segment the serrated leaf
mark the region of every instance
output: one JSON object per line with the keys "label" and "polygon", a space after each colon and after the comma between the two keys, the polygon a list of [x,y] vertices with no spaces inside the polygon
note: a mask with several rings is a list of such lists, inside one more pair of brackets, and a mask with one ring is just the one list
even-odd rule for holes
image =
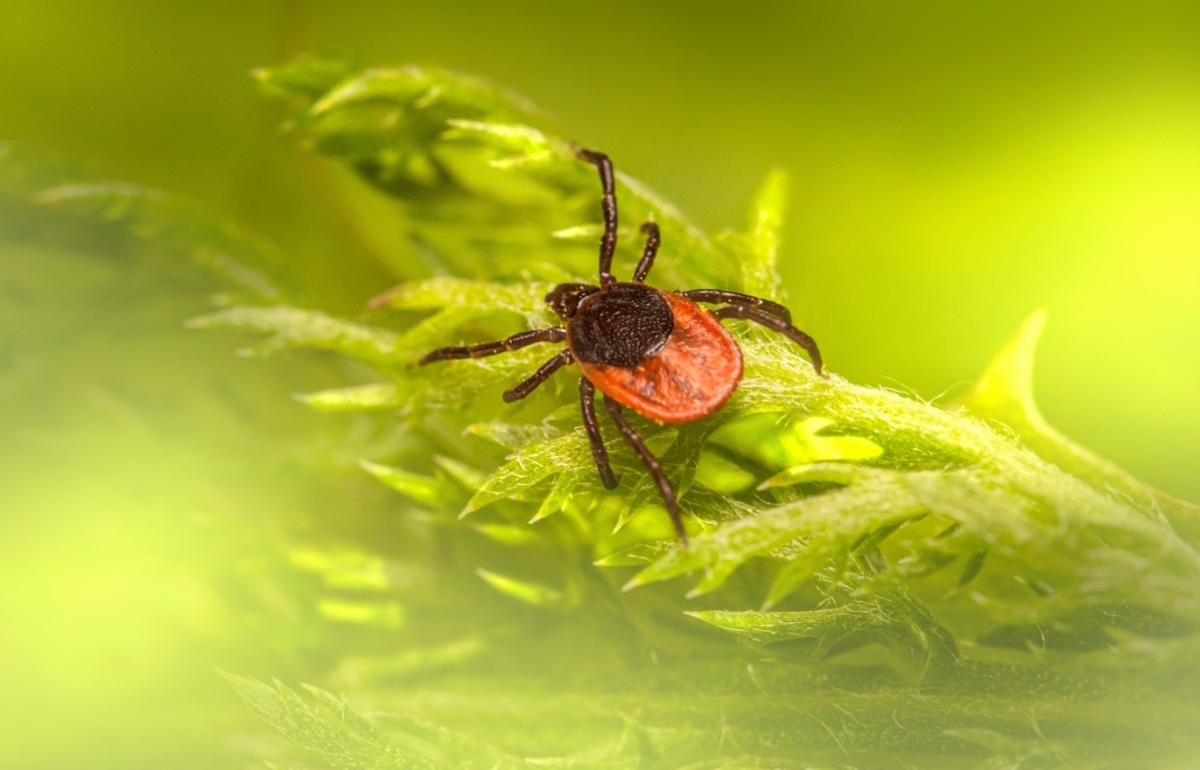
{"label": "serrated leaf", "polygon": [[688,549],[675,550],[637,574],[625,587],[630,588],[664,580],[698,570],[702,572],[702,577],[691,592],[692,596],[709,592],[719,587],[734,570],[752,557],[762,555],[797,538],[823,538],[814,542],[813,564],[836,552],[862,533],[922,513],[921,503],[893,482],[889,481],[837,490],[764,511],[755,516],[723,524],[712,531],[694,539]]}
{"label": "serrated leaf", "polygon": [[596,566],[613,568],[622,567],[641,567],[660,558],[674,546],[667,541],[647,541],[633,544],[612,552],[594,562]]}
{"label": "serrated leaf", "polygon": [[766,644],[802,640],[810,642],[812,656],[819,660],[833,653],[876,642],[911,660],[926,664],[935,660],[941,665],[950,665],[958,659],[958,650],[949,632],[938,625],[929,612],[909,597],[898,594],[881,594],[864,599],[856,599],[833,608],[786,612],[724,611],[693,611],[686,614],[756,642]]}
{"label": "serrated leaf", "polygon": [[568,434],[528,445],[514,453],[505,464],[496,470],[470,500],[462,514],[466,515],[486,505],[504,498],[520,499],[533,488],[551,476],[561,473],[564,467],[579,467],[585,455],[590,459],[590,451],[581,429]]}
{"label": "serrated leaf", "polygon": [[488,539],[507,545],[525,545],[542,541],[541,535],[524,524],[472,523],[472,528]]}
{"label": "serrated leaf", "polygon": [[319,614],[330,621],[352,625],[373,626],[391,629],[400,628],[405,623],[405,613],[401,605],[395,602],[384,601],[353,600],[334,597],[325,597],[318,600],[316,607]]}
{"label": "serrated leaf", "polygon": [[770,172],[755,194],[750,217],[747,254],[741,261],[741,278],[742,292],[766,298],[777,298],[781,296],[781,288],[777,266],[783,222],[787,204],[789,181],[785,172],[777,169]]}
{"label": "serrated leaf", "polygon": [[1165,513],[1193,544],[1200,543],[1200,507],[1151,488],[1110,462],[1074,442],[1048,424],[1036,404],[1033,391],[1034,362],[1037,346],[1046,324],[1046,312],[1039,310],[1030,315],[997,355],[970,391],[957,401],[957,405],[977,415],[999,421],[1010,427],[1034,451],[1047,460],[1076,475],[1106,494],[1116,492],[1128,498],[1145,511]]}
{"label": "serrated leaf", "polygon": [[544,498],[537,511],[530,520],[531,525],[563,510],[571,498],[579,484],[579,477],[572,473],[560,473],[556,479],[549,493]]}
{"label": "serrated leaf", "polygon": [[394,564],[390,564],[376,555],[346,549],[324,550],[308,547],[295,547],[288,554],[288,560],[293,566],[320,577],[324,586],[330,589],[359,591],[382,592],[414,584],[420,580],[420,576],[406,572]]}
{"label": "serrated leaf", "polygon": [[188,323],[189,328],[201,329],[224,328],[270,333],[272,347],[285,348],[291,347],[327,350],[364,360],[378,366],[389,368],[402,358],[398,344],[398,335],[386,330],[344,321],[324,313],[281,305],[272,307],[231,307],[191,319]]}
{"label": "serrated leaf", "polygon": [[357,103],[381,101],[422,110],[436,104],[448,104],[460,110],[482,114],[503,114],[522,116],[536,113],[536,109],[521,97],[495,88],[480,79],[442,69],[412,66],[396,69],[370,69],[342,80],[312,105],[311,112],[320,115]]}
{"label": "serrated leaf", "polygon": [[714,451],[706,451],[701,454],[696,468],[695,481],[707,489],[726,495],[733,495],[755,487],[758,482],[758,475],[736,462]]}
{"label": "serrated leaf", "polygon": [[436,455],[433,459],[436,464],[451,478],[467,489],[476,489],[485,482],[486,475],[466,464],[451,457]]}
{"label": "serrated leaf", "polygon": [[311,102],[330,91],[351,72],[351,66],[342,59],[330,57],[303,57],[291,63],[276,67],[255,69],[251,74],[268,95],[302,99],[306,102]]}
{"label": "serrated leaf", "polygon": [[256,299],[276,302],[282,300],[282,292],[263,271],[266,267],[276,265],[281,261],[274,247],[263,238],[227,223],[221,223],[182,199],[162,191],[131,183],[67,183],[39,189],[32,196],[37,203],[101,221],[121,224],[138,238],[188,254],[194,262],[212,271],[228,283],[241,289]]}
{"label": "serrated leaf", "polygon": [[451,119],[446,122],[450,127],[443,136],[449,141],[468,137],[485,140],[492,146],[502,148],[507,153],[504,157],[490,161],[492,167],[514,168],[520,165],[542,164],[552,167],[556,156],[570,155],[570,147],[565,143],[556,143],[539,130],[531,126],[460,119]]}
{"label": "serrated leaf", "polygon": [[[396,69],[372,69],[348,75],[296,117],[311,148],[347,163],[368,183],[429,213],[451,211],[462,220],[481,213],[463,204],[464,191],[484,199],[571,213],[586,205],[592,219],[599,220],[594,171],[574,157],[572,142],[547,130],[549,123],[529,102],[475,78],[432,68],[407,67]],[[734,267],[730,255],[717,248],[670,204],[641,183],[618,172],[623,215],[636,224],[651,218],[659,223],[669,247],[707,255],[689,268],[697,277],[693,284],[717,285]],[[446,229],[435,226],[435,217],[421,216],[412,222],[426,244],[446,244],[446,259],[458,260],[457,251],[478,248],[478,240],[464,242]],[[536,232],[524,227],[524,217],[486,215],[490,235],[519,234],[525,243],[533,232],[544,238],[555,229],[587,223],[563,221]],[[677,264],[665,260],[657,272],[666,283],[683,284]],[[260,80],[272,81],[271,70],[259,74]],[[594,276],[594,253],[586,274]]]}
{"label": "serrated leaf", "polygon": [[226,673],[225,677],[250,708],[303,751],[320,759],[335,768],[392,767],[407,770],[432,770],[437,766],[427,760],[402,752],[385,738],[375,725],[348,709],[337,708],[331,713],[310,705],[292,690],[277,682],[272,686],[253,680]]}
{"label": "serrated leaf", "polygon": [[846,486],[862,482],[869,482],[873,479],[887,479],[889,472],[885,470],[839,462],[812,462],[790,468],[765,480],[759,485],[759,489],[767,489],[804,484],[831,483]]}
{"label": "serrated leaf", "polygon": [[530,770],[533,766],[487,745],[419,719],[392,717],[388,719],[388,732],[332,694],[310,685],[303,687],[317,705],[311,705],[294,691],[278,682],[272,686],[250,679],[223,672],[225,678],[248,706],[304,753],[337,770],[362,770],[369,768],[396,770],[432,770],[449,766],[470,770]]}
{"label": "serrated leaf", "polygon": [[412,501],[431,508],[438,508],[444,497],[444,490],[437,479],[409,472],[405,470],[366,460],[362,460],[359,465],[373,477]]}
{"label": "serrated leaf", "polygon": [[331,678],[359,688],[365,683],[392,681],[415,675],[427,674],[432,671],[457,666],[477,658],[489,649],[488,642],[478,634],[471,634],[443,643],[421,647],[415,647],[388,654],[347,658],[338,668]]}
{"label": "serrated leaf", "polygon": [[545,303],[545,297],[553,288],[553,284],[537,282],[518,284],[503,284],[442,277],[398,285],[376,298],[375,304],[386,304],[392,308],[408,310],[431,310],[444,308],[469,309],[478,317],[491,316],[498,312],[510,312],[523,315],[531,326],[546,326],[556,322]]}
{"label": "serrated leaf", "polygon": [[476,423],[467,427],[466,432],[470,435],[477,436],[492,442],[506,449],[514,450],[535,443],[543,442],[553,438],[561,437],[562,433],[558,428],[544,424],[519,424],[496,422]]}
{"label": "serrated leaf", "polygon": [[546,608],[564,608],[573,603],[564,591],[530,581],[522,580],[502,575],[479,567],[475,573],[489,585],[501,593],[526,604]]}
{"label": "serrated leaf", "polygon": [[330,412],[361,411],[399,408],[404,403],[400,387],[395,383],[371,383],[301,394],[296,394],[296,399],[302,403],[317,410]]}

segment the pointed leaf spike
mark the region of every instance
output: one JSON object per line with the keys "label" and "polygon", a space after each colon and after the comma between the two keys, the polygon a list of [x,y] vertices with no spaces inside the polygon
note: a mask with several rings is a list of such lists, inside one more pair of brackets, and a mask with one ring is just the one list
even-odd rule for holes
{"label": "pointed leaf spike", "polygon": [[1046,311],[1038,310],[1026,318],[1016,333],[997,355],[964,400],[972,410],[987,413],[1013,426],[1018,421],[1031,425],[1039,425],[1044,422],[1034,400],[1033,389],[1033,371],[1037,346],[1046,323]]}
{"label": "pointed leaf spike", "polygon": [[553,608],[564,608],[571,603],[567,595],[563,591],[539,584],[502,575],[479,567],[476,571],[477,576],[499,592],[519,601],[533,606]]}
{"label": "pointed leaf spike", "polygon": [[958,405],[979,416],[1007,424],[1023,443],[1044,459],[1077,476],[1103,494],[1110,495],[1116,492],[1136,505],[1142,512],[1154,517],[1164,516],[1189,542],[1200,542],[1200,507],[1162,492],[1139,480],[1113,463],[1076,443],[1049,424],[1038,409],[1033,393],[1033,369],[1037,344],[1045,324],[1046,312],[1039,310],[1029,316],[1012,339],[1004,346],[973,388],[958,401]]}
{"label": "pointed leaf spike", "polygon": [[779,297],[781,288],[777,268],[778,254],[788,195],[789,181],[785,172],[776,168],[768,174],[756,192],[749,222],[749,257],[741,262],[743,291],[750,294],[770,298]]}
{"label": "pointed leaf spike", "polygon": [[397,468],[365,460],[359,462],[364,471],[410,500],[419,504],[435,508],[442,502],[441,488],[436,479],[416,474]]}

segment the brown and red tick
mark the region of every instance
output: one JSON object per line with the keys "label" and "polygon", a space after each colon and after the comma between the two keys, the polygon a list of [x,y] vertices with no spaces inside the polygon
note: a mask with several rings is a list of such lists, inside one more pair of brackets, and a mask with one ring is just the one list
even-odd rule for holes
{"label": "brown and red tick", "polygon": [[[506,403],[522,399],[563,366],[574,361],[580,366],[580,405],[594,460],[604,485],[611,490],[617,486],[596,417],[594,393],[597,388],[604,394],[604,405],[623,438],[639,456],[656,483],[679,539],[688,542],[675,494],[661,466],[623,414],[623,405],[658,423],[682,424],[703,418],[721,407],[737,388],[743,373],[741,350],[720,321],[729,318],[749,320],[786,335],[807,351],[818,374],[823,367],[816,341],[792,325],[788,308],[766,299],[714,288],[669,292],[645,285],[660,243],[659,228],[651,221],[640,228],[647,235],[643,254],[630,283],[617,281],[611,271],[617,232],[617,210],[611,161],[605,154],[584,149],[577,156],[597,166],[602,186],[603,235],[600,243],[599,270],[600,285],[560,284],[544,299],[563,321],[563,326],[523,332],[500,341],[434,350],[419,360],[421,365],[443,360],[490,356],[541,342],[567,342],[567,347],[540,367],[533,375],[503,394]],[[700,307],[697,302],[723,305],[712,312]]]}

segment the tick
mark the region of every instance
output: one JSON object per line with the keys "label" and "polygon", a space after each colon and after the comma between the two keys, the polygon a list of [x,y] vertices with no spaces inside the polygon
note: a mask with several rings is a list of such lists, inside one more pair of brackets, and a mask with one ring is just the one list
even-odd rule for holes
{"label": "tick", "polygon": [[[419,360],[420,366],[442,360],[484,357],[515,350],[537,343],[565,341],[568,345],[527,379],[502,394],[507,403],[524,398],[565,365],[575,362],[580,368],[579,394],[582,419],[603,486],[611,490],[617,486],[594,408],[595,391],[599,389],[611,421],[653,477],[678,537],[686,545],[687,537],[676,496],[662,468],[623,413],[626,407],[661,424],[682,424],[701,419],[719,409],[735,391],[744,372],[740,348],[720,321],[727,319],[748,320],[785,335],[806,350],[818,374],[822,373],[822,360],[815,340],[791,324],[789,309],[770,300],[721,289],[697,289],[669,292],[645,284],[660,244],[659,228],[651,221],[640,226],[646,237],[643,254],[630,282],[618,281],[611,271],[617,233],[617,211],[612,164],[604,153],[583,149],[577,157],[597,166],[602,188],[601,204],[604,226],[599,253],[599,286],[572,282],[558,285],[544,299],[562,321],[562,326],[522,332],[499,341],[433,350]],[[720,305],[715,311],[702,308],[698,303]]]}

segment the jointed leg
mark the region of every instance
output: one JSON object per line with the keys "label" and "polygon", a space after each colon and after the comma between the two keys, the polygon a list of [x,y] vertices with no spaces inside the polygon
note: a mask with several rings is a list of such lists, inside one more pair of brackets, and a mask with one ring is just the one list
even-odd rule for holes
{"label": "jointed leg", "polygon": [[790,338],[807,351],[817,374],[824,376],[822,360],[817,344],[812,337],[778,317],[753,307],[741,305],[735,305],[716,309],[713,314],[720,319],[731,318],[750,320]]}
{"label": "jointed leg", "polygon": [[782,319],[790,324],[791,318],[790,311],[784,306],[772,301],[757,297],[736,292],[716,289],[696,289],[687,291],[677,292],[682,296],[697,302],[729,304],[754,307]]}
{"label": "jointed leg", "polygon": [[641,226],[640,231],[647,235],[643,256],[635,270],[633,281],[639,283],[643,282],[652,268],[656,254],[660,244],[660,232],[656,223],[648,221]]}
{"label": "jointed leg", "polygon": [[599,274],[601,286],[606,287],[617,281],[611,271],[612,261],[616,242],[618,222],[612,163],[604,153],[581,148],[577,153],[578,157],[595,165],[598,169],[602,187],[602,210],[604,222],[604,231],[601,241],[599,264]]}
{"label": "jointed leg", "polygon": [[659,462],[648,449],[641,437],[624,419],[621,404],[605,396],[604,402],[611,418],[625,440],[640,457],[657,486],[669,514],[678,538],[686,545],[688,540],[674,492]]}
{"label": "jointed leg", "polygon": [[425,355],[418,362],[421,366],[437,361],[453,359],[478,358],[518,349],[533,344],[543,342],[559,342],[565,339],[566,333],[562,327],[551,327],[551,328],[521,332],[503,340],[466,346],[440,348]]}
{"label": "jointed leg", "polygon": [[522,399],[528,395],[560,368],[572,360],[572,355],[569,349],[564,349],[557,355],[546,362],[530,377],[507,391],[503,395],[503,400],[510,403]]}
{"label": "jointed leg", "polygon": [[595,464],[605,487],[610,490],[615,489],[617,485],[617,480],[612,471],[595,412],[594,395],[595,389],[593,384],[586,378],[581,378],[579,387],[581,408],[584,426],[588,435]]}

